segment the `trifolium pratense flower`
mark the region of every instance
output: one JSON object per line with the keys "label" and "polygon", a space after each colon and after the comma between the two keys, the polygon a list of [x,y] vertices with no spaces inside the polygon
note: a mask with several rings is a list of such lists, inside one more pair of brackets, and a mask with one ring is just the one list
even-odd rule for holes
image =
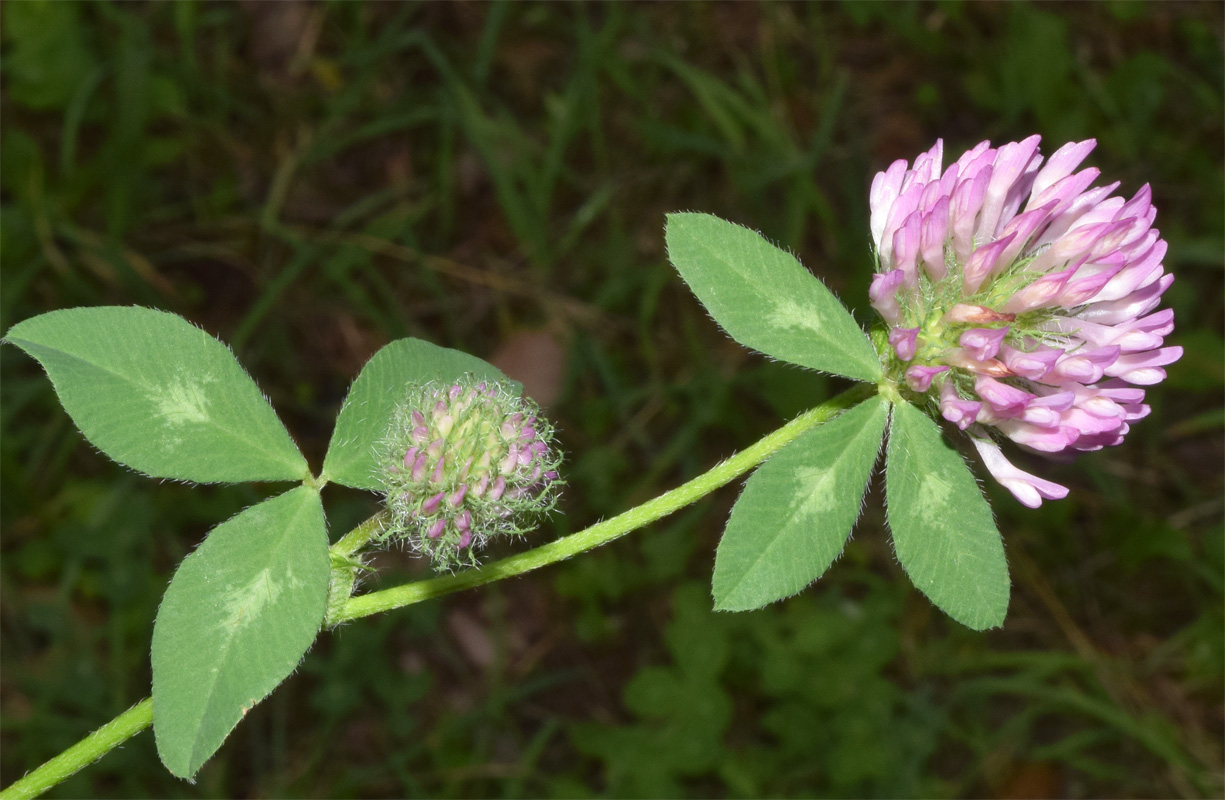
{"label": "trifolium pratense flower", "polygon": [[1119,183],[1093,188],[1099,169],[1075,170],[1096,144],[1092,139],[1058,148],[1043,165],[1038,136],[996,148],[984,141],[942,170],[943,142],[913,162],[898,161],[876,176],[870,191],[871,227],[878,269],[870,289],[870,300],[887,325],[887,369],[893,382],[968,434],[991,474],[1028,507],[1066,496],[1067,488],[1019,470],[1006,459],[995,440],[1007,438],[1027,449],[1051,455],[1098,449],[1121,443],[1131,423],[1149,414],[1142,388],[1165,379],[1163,367],[1180,358],[1183,348],[1162,346],[1173,327],[1172,309],[1155,310],[1174,277],[1162,269],[1167,246],[1155,228],[1150,188],[1146,184],[1129,200],[1112,195]]}

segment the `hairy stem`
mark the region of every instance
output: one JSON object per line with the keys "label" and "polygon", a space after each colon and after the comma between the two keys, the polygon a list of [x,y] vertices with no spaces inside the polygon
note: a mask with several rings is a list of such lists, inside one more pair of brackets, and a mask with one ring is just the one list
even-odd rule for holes
{"label": "hairy stem", "polygon": [[553,542],[477,568],[353,597],[324,622],[328,626],[391,610],[528,572],[600,546],[683,508],[752,469],[801,434],[869,396],[875,387],[859,385],[802,414],[791,422],[763,438],[747,449],[679,487],[619,515]]}
{"label": "hairy stem", "polygon": [[36,797],[69,777],[84,767],[98,760],[108,752],[152,724],[152,698],[145,699],[63,752],[12,784],[0,794],[2,800],[14,800]]}

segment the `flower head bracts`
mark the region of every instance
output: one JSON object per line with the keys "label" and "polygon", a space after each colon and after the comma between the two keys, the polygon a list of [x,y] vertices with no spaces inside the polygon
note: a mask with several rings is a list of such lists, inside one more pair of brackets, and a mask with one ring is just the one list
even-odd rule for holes
{"label": "flower head bracts", "polygon": [[383,479],[392,523],[382,537],[403,539],[412,549],[428,553],[439,571],[477,565],[477,554],[492,537],[524,534],[535,517],[552,509],[561,483],[558,472],[560,457],[551,447],[553,429],[531,401],[520,397],[501,383],[463,379],[448,385],[431,384],[411,388],[405,402],[397,408],[384,447]]}
{"label": "flower head bracts", "polygon": [[1094,450],[1121,442],[1131,423],[1149,414],[1142,388],[1165,379],[1163,367],[1181,357],[1182,347],[1163,347],[1163,339],[1173,328],[1173,310],[1154,310],[1173,279],[1161,267],[1167,245],[1152,226],[1155,214],[1147,184],[1129,200],[1111,195],[1119,183],[1090,189],[1100,172],[1092,168],[1075,171],[1095,145],[1095,140],[1066,144],[1043,163],[1036,136],[995,149],[983,141],[944,170],[942,142],[910,164],[897,160],[871,184],[871,227],[878,263],[869,298],[889,327],[887,371],[903,391],[926,396],[944,418],[970,434],[989,471],[1023,503],[1032,507],[1067,494],[1066,488],[1017,470],[987,437],[1004,436],[1029,449],[1050,454]]}

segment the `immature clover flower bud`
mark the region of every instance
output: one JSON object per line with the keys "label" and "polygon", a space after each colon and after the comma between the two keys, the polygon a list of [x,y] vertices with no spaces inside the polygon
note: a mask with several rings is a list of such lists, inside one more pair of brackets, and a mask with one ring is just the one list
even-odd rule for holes
{"label": "immature clover flower bud", "polygon": [[1096,144],[1095,140],[1066,144],[1043,165],[1035,136],[994,149],[983,141],[942,172],[942,142],[913,162],[898,161],[874,178],[870,192],[871,228],[879,266],[870,289],[871,302],[888,325],[889,374],[900,387],[927,398],[930,407],[968,434],[991,474],[1028,507],[1066,496],[1067,488],[1021,471],[1007,461],[991,436],[1008,438],[1026,448],[1052,455],[1094,450],[1121,442],[1131,423],[1149,414],[1141,386],[1156,384],[1166,377],[1162,367],[1180,358],[1183,348],[1161,346],[1173,327],[1173,310],[1153,311],[1173,279],[1161,266],[1167,247],[1152,224],[1156,215],[1147,184],[1129,201],[1111,195],[1120,183],[1090,189],[1100,172],[1093,168],[1073,172]]}
{"label": "immature clover flower bud", "polygon": [[477,555],[491,537],[523,534],[535,517],[553,508],[560,483],[558,469],[561,457],[551,448],[553,430],[532,402],[519,396],[502,383],[465,378],[453,384],[431,384],[410,388],[405,402],[397,408],[384,448],[385,456],[383,477],[392,523],[384,537],[403,539],[412,549],[428,553],[439,571],[477,565]]}

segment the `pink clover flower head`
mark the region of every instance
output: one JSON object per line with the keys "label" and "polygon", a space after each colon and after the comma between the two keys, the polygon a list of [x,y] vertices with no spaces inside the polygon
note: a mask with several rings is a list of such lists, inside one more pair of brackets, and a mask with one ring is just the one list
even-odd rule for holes
{"label": "pink clover flower head", "polygon": [[382,446],[381,479],[391,520],[380,538],[401,541],[412,550],[428,554],[440,572],[477,564],[477,553],[494,537],[523,535],[536,517],[553,509],[562,483],[559,476],[560,457],[552,445],[553,428],[533,403],[514,392],[508,385],[467,376],[454,383],[411,386],[395,414]]}
{"label": "pink clover flower head", "polygon": [[910,163],[899,160],[875,177],[870,190],[871,228],[878,269],[868,295],[887,327],[887,379],[969,434],[988,471],[1028,507],[1065,496],[1067,489],[1023,472],[1011,465],[992,439],[1008,438],[1028,449],[1058,457],[1120,443],[1132,422],[1148,414],[1143,388],[1165,379],[1164,367],[1181,357],[1182,347],[1163,345],[1173,328],[1173,311],[1156,309],[1173,279],[1161,265],[1168,246],[1153,226],[1156,214],[1148,184],[1129,199],[1113,195],[1118,183],[1092,189],[1100,171],[1078,168],[1096,144],[1095,140],[1065,144],[1044,161],[1037,136],[995,148],[983,141],[944,168],[942,141]]}

